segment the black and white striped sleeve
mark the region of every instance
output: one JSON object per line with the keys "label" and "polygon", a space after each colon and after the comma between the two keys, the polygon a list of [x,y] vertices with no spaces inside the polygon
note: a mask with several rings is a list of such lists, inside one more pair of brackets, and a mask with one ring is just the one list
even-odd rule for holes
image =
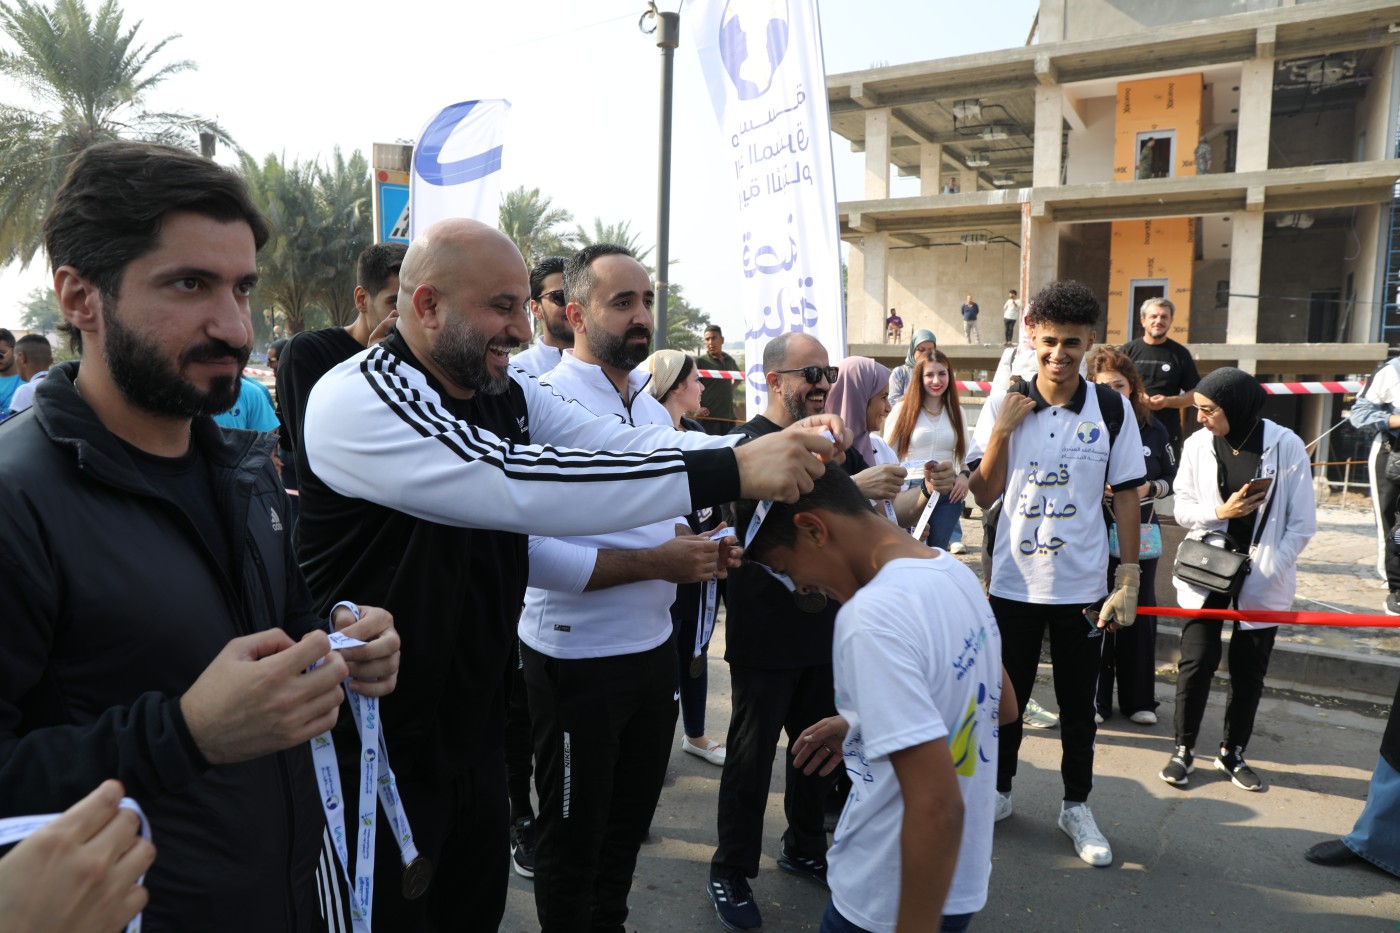
{"label": "black and white striped sleeve", "polygon": [[738,495],[738,470],[731,446],[697,445],[689,432],[627,427],[614,418],[599,418],[569,405],[527,376],[520,380],[527,390],[531,436],[546,444],[517,445],[453,417],[420,372],[380,346],[343,362],[320,380],[311,395],[303,427],[308,460],[316,475],[338,494],[373,502],[441,524],[556,536],[602,534],[669,518]]}

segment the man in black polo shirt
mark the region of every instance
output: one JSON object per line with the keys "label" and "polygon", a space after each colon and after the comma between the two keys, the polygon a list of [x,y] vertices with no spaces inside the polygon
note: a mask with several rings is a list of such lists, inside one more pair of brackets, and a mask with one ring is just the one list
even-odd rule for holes
{"label": "man in black polo shirt", "polygon": [[[731,672],[732,710],[726,758],[718,795],[718,845],[711,863],[707,892],[725,930],[758,930],[763,923],[747,880],[757,875],[774,755],[781,731],[786,730],[791,742],[806,728],[835,712],[831,651],[837,606],[819,595],[794,594],[758,565],[746,564],[730,571],[726,596],[726,658]],[[823,410],[836,372],[823,345],[811,336],[787,332],[766,344],[762,362],[769,393],[766,411],[734,430],[752,439],[775,433]],[[827,838],[824,828],[824,801],[836,777],[807,776],[786,756],[785,810],[788,824],[777,861],[780,869],[825,883]],[[889,465],[869,467],[857,451],[849,449],[843,464],[867,498],[894,499],[902,487],[903,470]]]}
{"label": "man in black polo shirt", "polygon": [[1174,305],[1167,298],[1150,298],[1140,308],[1140,317],[1144,330],[1144,336],[1128,343],[1123,350],[1135,363],[1148,396],[1148,408],[1159,413],[1158,418],[1167,429],[1173,449],[1180,455],[1182,440],[1182,411],[1192,406],[1192,392],[1200,377],[1190,351],[1183,345],[1168,337],[1174,316]]}
{"label": "man in black polo shirt", "polygon": [[[734,397],[735,391],[734,381],[728,378],[701,378],[702,390],[700,415],[704,420],[707,433],[723,435],[734,429],[735,409]],[[700,369],[737,371],[740,367],[733,357],[723,351],[724,336],[719,325],[711,324],[706,327],[703,338],[706,351],[697,361]]]}

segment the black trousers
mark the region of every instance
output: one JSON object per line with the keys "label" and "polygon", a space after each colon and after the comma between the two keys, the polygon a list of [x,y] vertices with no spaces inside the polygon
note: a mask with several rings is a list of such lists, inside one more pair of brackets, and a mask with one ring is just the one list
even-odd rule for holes
{"label": "black trousers", "polygon": [[1400,550],[1395,546],[1393,534],[1400,526],[1400,486],[1386,478],[1386,467],[1392,446],[1382,433],[1379,444],[1373,442],[1369,464],[1372,490],[1372,501],[1387,584],[1391,592],[1400,592]]}
{"label": "black trousers", "polygon": [[510,817],[513,821],[534,816],[530,785],[533,770],[534,744],[521,647],[517,641],[516,663],[513,670],[504,728],[506,781],[510,805]]}
{"label": "black trousers", "polygon": [[[1138,615],[1133,626],[1114,632],[1105,632],[1096,705],[1098,713],[1106,719],[1111,715],[1114,684],[1117,684],[1119,709],[1127,716],[1140,711],[1155,711],[1158,705],[1155,696],[1155,653],[1157,617],[1148,615]],[[1139,606],[1156,606],[1155,581],[1158,558],[1141,560]],[[1111,588],[1118,564],[1118,559],[1109,558],[1109,583]]]}
{"label": "black trousers", "polygon": [[1079,605],[1042,605],[1013,601],[994,596],[989,599],[1002,636],[1002,662],[1014,688],[1018,706],[1017,715],[1012,721],[999,723],[999,755],[997,789],[1003,793],[1011,793],[1023,731],[1022,715],[1034,684],[1045,630],[1049,628],[1054,689],[1059,709],[1062,751],[1061,766],[1065,802],[1085,802],[1092,788],[1096,730],[1094,718],[1103,640],[1102,635],[1089,637],[1090,627]]}
{"label": "black trousers", "polygon": [[1003,319],[1005,332],[1004,342],[1010,344],[1013,340],[1017,323],[1017,319]]}
{"label": "black trousers", "polygon": [[[831,665],[782,670],[760,669],[731,664],[732,714],[727,736],[727,754],[718,792],[717,827],[718,845],[711,864],[712,871],[725,875],[740,870],[749,878],[757,876],[774,755],[781,731],[787,731],[789,746],[805,728],[835,713],[833,676]],[[837,778],[835,774],[824,777],[806,775],[792,765],[792,755],[785,753],[785,813],[788,825],[783,841],[790,853],[803,857],[824,857],[827,845],[823,822],[825,800]]]}
{"label": "black trousers", "polygon": [[639,848],[647,834],[665,778],[677,716],[675,644],[671,639],[647,652],[594,659],[554,659],[521,645],[535,737],[536,782],[540,810],[537,818],[535,894],[537,914],[543,933],[583,930],[622,931],[628,912],[627,901]]}
{"label": "black trousers", "polygon": [[[374,906],[372,919],[374,930],[446,933],[462,929],[464,907],[469,905],[474,929],[496,930],[504,916],[509,869],[508,824],[502,751],[499,747],[480,749],[476,766],[451,776],[425,773],[397,774],[400,797],[421,855],[432,861],[433,877],[427,892],[413,901],[402,896],[402,863],[393,832],[381,807],[375,840]],[[357,793],[359,773],[342,770],[342,785],[350,793]],[[354,821],[346,826],[353,871]]]}
{"label": "black trousers", "polygon": [[[1236,622],[1233,626],[1228,655],[1229,682],[1221,747],[1230,749],[1246,747],[1251,736],[1277,629],[1273,627],[1243,631]],[[1181,637],[1181,657],[1178,668],[1174,724],[1177,744],[1195,748],[1213,676],[1221,661],[1223,621],[1190,619],[1183,625]],[[1204,608],[1223,608],[1229,601],[1223,596],[1218,599],[1208,598]]]}

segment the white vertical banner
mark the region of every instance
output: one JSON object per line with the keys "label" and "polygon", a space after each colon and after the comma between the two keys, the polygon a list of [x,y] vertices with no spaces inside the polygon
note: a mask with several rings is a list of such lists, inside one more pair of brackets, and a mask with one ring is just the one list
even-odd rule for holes
{"label": "white vertical banner", "polygon": [[506,99],[460,101],[443,108],[426,123],[420,132],[413,153],[409,213],[410,239],[441,219],[464,217],[499,226],[499,183],[506,118],[511,105]]}
{"label": "white vertical banner", "polygon": [[845,357],[846,329],[842,300],[838,218],[830,145],[830,124],[816,0],[687,0],[685,18],[695,45],[718,121],[718,147],[722,163],[732,171],[733,195],[728,208],[738,217],[732,241],[722,245],[722,255],[740,284],[745,320],[746,391],[750,416],[761,412],[768,402],[761,361],[763,349],[772,338],[789,331],[810,334],[824,343],[833,365]]}

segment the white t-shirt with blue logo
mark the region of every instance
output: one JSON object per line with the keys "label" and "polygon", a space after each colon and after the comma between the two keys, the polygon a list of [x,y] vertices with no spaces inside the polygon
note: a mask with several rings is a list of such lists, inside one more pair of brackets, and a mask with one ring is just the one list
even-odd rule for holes
{"label": "white t-shirt with blue logo", "polygon": [[[1146,474],[1142,441],[1136,419],[1126,398],[1118,397],[1123,405],[1122,426],[1110,452],[1109,431],[1099,408],[1097,389],[1081,379],[1080,390],[1068,406],[1048,406],[1031,385],[1037,408],[1022,421],[1010,438],[1004,501],[993,544],[990,594],[1010,600],[1056,605],[1090,604],[1107,595],[1108,542],[1102,506],[1106,484],[1118,489],[1142,484]],[[990,396],[978,421],[967,459],[970,464],[982,458],[1006,392]]]}
{"label": "white t-shirt with blue logo", "polygon": [[852,787],[828,852],[828,881],[837,910],[857,926],[880,933],[894,930],[899,905],[903,799],[890,754],[942,738],[948,741],[965,807],[958,861],[943,914],[973,913],[984,907],[990,875],[997,759],[997,713],[1001,690],[1001,648],[998,628],[975,574],[944,552],[933,557],[892,560],[837,613],[833,650],[837,710],[851,724],[842,750]]}

